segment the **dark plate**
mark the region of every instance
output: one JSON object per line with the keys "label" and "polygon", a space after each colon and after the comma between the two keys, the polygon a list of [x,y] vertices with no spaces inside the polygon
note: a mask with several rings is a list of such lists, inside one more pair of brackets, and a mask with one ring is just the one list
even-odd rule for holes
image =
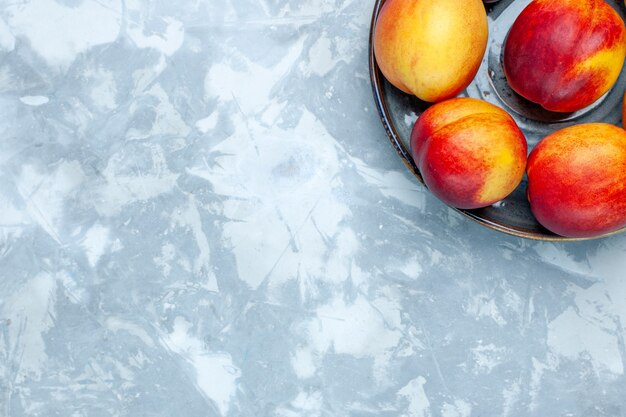
{"label": "dark plate", "polygon": [[[460,96],[478,98],[492,103],[507,110],[516,121],[526,136],[530,151],[540,139],[559,129],[579,123],[602,122],[620,125],[622,100],[626,85],[624,70],[612,90],[591,106],[575,113],[566,114],[549,112],[519,96],[509,88],[503,73],[501,62],[502,47],[509,29],[515,19],[531,0],[502,0],[496,3],[486,5],[489,21],[489,40],[486,53],[476,78]],[[392,143],[405,164],[423,185],[423,180],[409,153],[409,138],[414,121],[430,104],[398,90],[385,80],[375,60],[373,48],[373,36],[376,19],[385,0],[377,0],[374,9],[370,31],[369,63],[371,80],[376,104],[384,127]],[[514,192],[502,201],[485,208],[473,210],[454,209],[485,226],[506,233],[532,239],[558,241],[585,240],[561,237],[552,233],[540,225],[532,215],[526,196],[527,181],[525,177]],[[623,2],[609,1],[624,19],[626,13]]]}

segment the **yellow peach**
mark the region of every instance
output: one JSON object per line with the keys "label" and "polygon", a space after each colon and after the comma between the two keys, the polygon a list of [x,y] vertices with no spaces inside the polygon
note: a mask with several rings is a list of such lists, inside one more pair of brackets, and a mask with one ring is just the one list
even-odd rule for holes
{"label": "yellow peach", "polygon": [[488,27],[486,11],[483,2],[478,0],[387,0],[383,6],[377,19],[374,35],[374,50],[377,62],[383,74],[387,80],[402,91],[413,94],[424,101],[436,102],[453,97],[466,88],[476,75],[484,55],[488,38]]}

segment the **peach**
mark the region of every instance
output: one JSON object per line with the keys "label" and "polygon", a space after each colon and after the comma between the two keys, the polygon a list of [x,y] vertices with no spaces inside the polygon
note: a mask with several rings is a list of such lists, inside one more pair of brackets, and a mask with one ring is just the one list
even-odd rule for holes
{"label": "peach", "polygon": [[383,74],[389,82],[404,92],[413,94],[424,101],[437,102],[455,96],[467,87],[476,75],[486,48],[488,37],[488,26],[486,12],[482,0],[387,0],[381,8],[375,27],[374,38],[374,51],[377,62]]}
{"label": "peach", "polygon": [[623,20],[613,8],[603,0],[534,0],[522,12],[511,27],[504,48],[504,72],[511,88],[525,98],[555,112],[574,112],[592,104],[608,91],[615,83],[623,66],[626,53],[626,30]]}
{"label": "peach", "polygon": [[488,206],[502,199],[512,192],[520,182],[524,173],[527,155],[527,145],[524,135],[510,115],[500,108],[484,101],[470,98],[455,98],[431,106],[419,117],[412,131],[410,144],[412,156],[427,186],[432,193],[447,204],[457,208],[470,209]]}
{"label": "peach", "polygon": [[616,231],[626,226],[626,131],[614,125],[599,123],[577,125],[562,129],[548,136],[537,144],[529,156],[527,169],[528,179],[527,193],[533,214],[544,227],[559,235],[576,238],[584,238],[595,237]]}

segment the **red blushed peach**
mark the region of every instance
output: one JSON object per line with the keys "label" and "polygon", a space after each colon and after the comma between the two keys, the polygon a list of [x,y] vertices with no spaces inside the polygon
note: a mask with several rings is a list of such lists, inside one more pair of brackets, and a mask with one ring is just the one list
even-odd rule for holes
{"label": "red blushed peach", "polygon": [[482,0],[387,0],[382,7],[376,23],[374,37],[374,51],[377,62],[386,79],[402,91],[416,95],[420,99],[430,102],[436,102],[455,96],[468,86],[475,76],[479,68],[486,48],[488,37],[488,27],[486,11]]}
{"label": "red blushed peach", "polygon": [[595,237],[616,231],[626,226],[626,131],[613,125],[597,123],[572,126],[558,131],[545,138],[534,148],[529,157],[527,170],[528,178],[528,188],[527,193],[532,212],[540,224],[556,234],[568,237],[579,238]]}
{"label": "red blushed peach", "polygon": [[522,12],[511,27],[504,48],[504,71],[511,88],[525,98],[539,104],[548,110],[558,112],[575,112],[595,102],[615,84],[623,65],[626,54],[626,29],[623,21],[616,11],[603,0],[534,0]]}
{"label": "red blushed peach", "polygon": [[498,107],[480,100],[468,98],[455,98],[431,106],[418,119],[411,134],[411,150],[412,156],[427,186],[432,193],[447,204],[457,208],[470,209],[488,206],[504,198],[515,189],[523,177],[527,154],[527,144],[523,134],[509,114]]}

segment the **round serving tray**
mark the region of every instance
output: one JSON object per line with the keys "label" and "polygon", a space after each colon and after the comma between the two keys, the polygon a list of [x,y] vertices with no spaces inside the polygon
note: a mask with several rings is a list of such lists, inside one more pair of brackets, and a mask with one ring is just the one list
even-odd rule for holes
{"label": "round serving tray", "polygon": [[[626,86],[626,76],[623,71],[614,87],[594,104],[578,112],[565,114],[550,112],[516,94],[508,85],[502,69],[502,50],[508,31],[515,19],[531,0],[503,0],[485,5],[489,22],[489,40],[483,61],[475,79],[460,96],[478,98],[494,104],[507,110],[515,120],[526,136],[530,151],[542,138],[555,131],[578,123],[604,122],[620,126],[622,99]],[[377,0],[374,7],[370,32],[369,57],[370,74],[375,101],[381,120],[389,138],[405,164],[423,185],[423,180],[409,152],[410,133],[415,120],[431,104],[422,101],[393,87],[383,76],[375,60],[373,46],[373,36],[377,18],[385,0]],[[472,210],[455,209],[469,218],[487,227],[516,236],[538,240],[562,241],[583,240],[558,236],[541,226],[532,215],[526,196],[527,180],[525,176],[519,186],[505,199],[488,207]],[[623,2],[609,2],[624,19],[626,13]]]}

